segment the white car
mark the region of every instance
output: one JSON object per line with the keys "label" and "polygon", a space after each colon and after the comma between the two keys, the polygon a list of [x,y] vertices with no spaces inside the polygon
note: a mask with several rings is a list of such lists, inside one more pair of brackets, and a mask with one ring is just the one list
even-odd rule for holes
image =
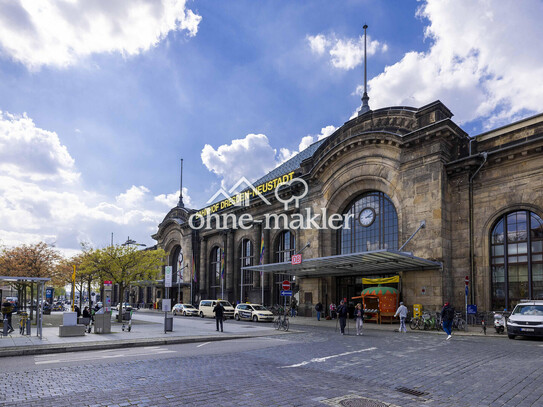
{"label": "white car", "polygon": [[[123,303],[122,305],[123,311],[130,311],[132,310],[132,306],[128,303]],[[121,304],[120,302],[117,306],[117,311],[121,310],[120,309]]]}
{"label": "white car", "polygon": [[274,318],[273,313],[268,310],[263,306],[258,304],[238,304],[235,310],[234,315],[235,319],[238,321],[242,319],[247,320],[252,320],[253,322],[266,321],[272,322]]}
{"label": "white car", "polygon": [[198,315],[202,318],[207,317],[211,318],[215,318],[215,314],[213,311],[214,307],[217,305],[217,301],[221,303],[224,309],[224,319],[230,318],[234,318],[234,309],[230,303],[225,300],[201,300],[199,306],[199,311]]}
{"label": "white car", "polygon": [[194,316],[198,316],[198,311],[195,307],[190,304],[185,304],[177,303],[179,304],[175,304],[172,310],[173,315]]}
{"label": "white car", "polygon": [[507,333],[509,338],[513,339],[517,336],[543,336],[543,301],[539,300],[525,300],[527,301],[522,301],[516,305],[512,313],[507,321]]}

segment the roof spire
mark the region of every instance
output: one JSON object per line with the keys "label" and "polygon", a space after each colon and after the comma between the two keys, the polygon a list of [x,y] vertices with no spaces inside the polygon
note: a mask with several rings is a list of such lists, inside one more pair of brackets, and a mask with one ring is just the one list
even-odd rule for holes
{"label": "roof spire", "polygon": [[180,182],[180,191],[179,200],[177,206],[177,207],[184,208],[183,197],[182,192],[183,186],[182,182],[183,170],[183,159],[181,159],[181,163]]}
{"label": "roof spire", "polygon": [[366,44],[366,31],[368,27],[366,23],[363,27],[364,31],[364,92],[362,98],[361,97],[362,102],[362,106],[358,113],[358,116],[362,115],[370,110],[369,103],[368,105],[369,97],[367,93],[367,67]]}

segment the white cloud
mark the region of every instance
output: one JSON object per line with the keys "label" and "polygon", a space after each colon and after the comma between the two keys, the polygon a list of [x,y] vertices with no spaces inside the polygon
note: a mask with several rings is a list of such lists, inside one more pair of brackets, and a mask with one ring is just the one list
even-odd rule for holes
{"label": "white cloud", "polygon": [[[177,204],[169,199],[173,194],[154,196],[146,186],[134,186],[114,197],[87,190],[83,187],[74,161],[56,133],[36,127],[32,120],[25,115],[19,116],[0,112],[0,244],[15,245],[40,241],[56,242],[56,246],[64,252],[77,249],[81,241],[99,244],[109,243],[109,233],[120,230],[151,245],[150,237],[169,209]],[[190,202],[188,191],[184,188],[185,203]]]}
{"label": "white cloud", "polygon": [[0,46],[7,55],[31,69],[37,69],[44,65],[64,67],[74,64],[78,59],[92,54],[118,52],[124,55],[136,55],[156,45],[172,31],[184,30],[191,37],[196,35],[201,17],[186,8],[186,0],[115,0],[101,1],[67,0],[62,1],[52,0],[22,0],[18,2],[0,2]]}
{"label": "white cloud", "polygon": [[[524,114],[541,110],[543,90],[543,68],[541,64],[543,28],[539,19],[543,13],[543,2],[534,0],[528,0],[521,3],[515,1],[479,0],[460,0],[453,2],[428,0],[419,8],[418,15],[429,22],[424,34],[431,43],[427,52],[408,52],[398,63],[386,67],[383,73],[369,81],[370,105],[373,109],[393,105],[406,105],[418,107],[438,99],[444,102],[455,114],[459,124],[477,119],[484,119],[486,128],[503,124]],[[360,86],[357,91],[363,93]]]}
{"label": "white cloud", "polygon": [[335,131],[336,127],[330,125],[321,129],[321,133],[317,135],[308,135],[303,137],[300,142],[297,151],[292,151],[287,148],[280,148],[279,152],[271,146],[267,137],[262,134],[248,134],[245,138],[233,140],[231,144],[220,146],[216,149],[206,143],[201,154],[202,162],[208,170],[214,173],[221,178],[221,187],[227,190],[243,176],[252,182],[259,178],[291,158],[316,141],[327,137]]}
{"label": "white cloud", "polygon": [[[174,193],[170,194],[162,194],[154,197],[155,201],[162,204],[167,208],[171,208],[176,206],[179,200],[179,190]],[[188,189],[185,187],[183,187],[183,202],[186,207],[192,207],[192,200],[188,193]]]}
{"label": "white cloud", "polygon": [[[333,33],[327,37],[323,34],[319,34],[315,36],[306,36],[312,51],[318,55],[323,55],[326,51],[330,56],[332,65],[336,68],[346,70],[352,69],[363,63],[364,47],[364,39],[362,35],[357,38],[338,38]],[[372,40],[370,36],[367,36],[367,54],[372,55],[379,51],[386,52],[388,48],[387,43],[382,43],[376,40]]]}
{"label": "white cloud", "polygon": [[215,149],[210,145],[206,144],[202,150],[201,157],[203,163],[207,169],[222,178],[221,184],[224,188],[228,188],[234,184],[243,176],[252,182],[269,171],[277,165],[276,154],[276,150],[270,146],[268,138],[262,134],[248,134],[244,139],[234,139],[230,145],[222,145]]}

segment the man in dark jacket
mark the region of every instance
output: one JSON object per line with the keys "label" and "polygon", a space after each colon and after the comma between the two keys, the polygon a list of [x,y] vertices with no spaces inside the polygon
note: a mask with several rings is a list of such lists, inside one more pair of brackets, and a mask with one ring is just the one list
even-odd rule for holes
{"label": "man in dark jacket", "polygon": [[455,313],[455,311],[453,307],[448,303],[450,302],[446,302],[441,312],[442,321],[443,329],[447,334],[448,335],[446,339],[446,340],[450,340],[452,336],[452,325]]}
{"label": "man in dark jacket", "polygon": [[322,303],[318,302],[315,307],[315,309],[317,313],[317,320],[320,321],[321,311],[322,313],[323,307]]}
{"label": "man in dark jacket", "polygon": [[2,306],[1,310],[4,316],[7,320],[7,324],[8,332],[9,333],[13,332],[14,330],[12,326],[12,315],[14,308],[13,304],[10,302],[6,300],[2,305]]}
{"label": "man in dark jacket", "polygon": [[339,320],[341,333],[343,336],[345,333],[345,328],[348,315],[348,309],[343,300],[341,300],[339,305],[337,309],[337,312]]}
{"label": "man in dark jacket", "polygon": [[219,331],[219,323],[220,325],[220,331],[223,332],[223,324],[224,308],[220,302],[221,301],[217,301],[217,303],[213,310],[215,314],[216,324],[216,330]]}

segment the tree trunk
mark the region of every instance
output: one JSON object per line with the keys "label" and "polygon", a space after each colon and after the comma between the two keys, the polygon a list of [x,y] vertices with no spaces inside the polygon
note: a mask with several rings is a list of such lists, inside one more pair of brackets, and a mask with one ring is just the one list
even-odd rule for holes
{"label": "tree trunk", "polygon": [[90,279],[86,282],[88,282],[88,297],[89,305],[89,309],[92,309],[91,291],[91,281]]}
{"label": "tree trunk", "polygon": [[[31,299],[30,314],[30,318],[31,322],[33,320],[33,316],[34,306],[33,307],[34,301],[34,283],[32,283],[30,284],[31,290]],[[40,305],[36,303],[36,306],[38,306]]]}
{"label": "tree trunk", "polygon": [[122,323],[123,306],[123,302],[124,288],[122,284],[119,284],[119,303],[118,322]]}

